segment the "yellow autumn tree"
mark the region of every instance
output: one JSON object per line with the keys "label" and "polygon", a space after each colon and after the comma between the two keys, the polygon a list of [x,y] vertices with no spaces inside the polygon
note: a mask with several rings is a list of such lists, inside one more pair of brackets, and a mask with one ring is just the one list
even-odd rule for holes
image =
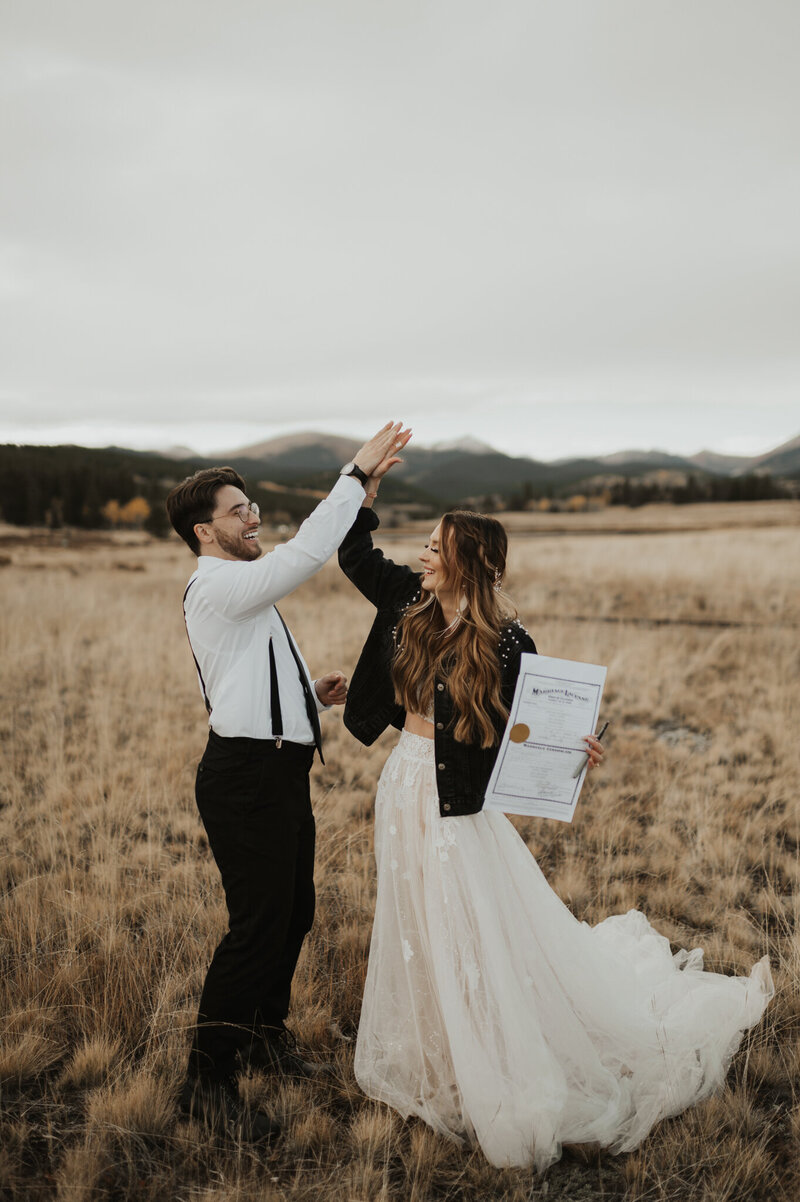
{"label": "yellow autumn tree", "polygon": [[112,499],[103,504],[101,511],[103,516],[109,525],[116,528],[119,524],[120,520],[120,506],[118,500]]}
{"label": "yellow autumn tree", "polygon": [[150,513],[150,507],[147,501],[140,495],[129,500],[120,510],[119,519],[120,524],[128,528],[141,529]]}

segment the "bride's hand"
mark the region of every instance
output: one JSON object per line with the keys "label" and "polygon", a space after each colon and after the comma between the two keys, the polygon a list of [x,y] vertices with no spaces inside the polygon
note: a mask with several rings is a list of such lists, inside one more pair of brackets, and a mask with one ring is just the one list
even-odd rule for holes
{"label": "bride's hand", "polygon": [[599,739],[592,735],[583,737],[587,745],[588,762],[587,766],[588,770],[599,766],[602,762],[604,754],[604,749]]}
{"label": "bride's hand", "polygon": [[379,464],[374,468],[370,474],[370,482],[378,483],[386,473],[396,464],[402,462],[402,458],[396,453],[405,447],[409,441],[412,435],[412,430],[408,429],[400,434],[397,438],[390,454],[383,458]]}

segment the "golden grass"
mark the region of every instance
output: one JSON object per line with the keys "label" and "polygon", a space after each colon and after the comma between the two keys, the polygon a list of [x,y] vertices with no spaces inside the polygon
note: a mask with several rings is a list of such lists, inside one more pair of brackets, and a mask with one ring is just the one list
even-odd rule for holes
{"label": "golden grass", "polygon": [[[708,967],[743,973],[767,950],[779,991],[773,1004],[736,1059],[726,1092],[657,1129],[639,1150],[623,1158],[573,1148],[544,1176],[492,1169],[478,1152],[459,1147],[361,1097],[352,1075],[352,1053],[367,955],[374,888],[371,829],[373,788],[393,735],[368,750],[355,745],[336,715],[326,717],[326,765],[312,774],[318,825],[318,918],[298,969],[292,1021],[302,1040],[335,1065],[330,1081],[276,1086],[256,1075],[244,1087],[282,1120],[287,1134],[270,1154],[210,1140],[198,1126],[174,1121],[173,1108],[205,965],[225,922],[218,878],[193,804],[193,772],[204,742],[204,714],[183,629],[179,599],[193,562],[181,546],[131,540],[55,546],[15,540],[4,547],[12,562],[0,572],[2,692],[0,783],[0,957],[0,1198],[82,1202],[101,1199],[409,1201],[629,1198],[638,1202],[792,1198],[800,1195],[800,857],[800,531],[797,506],[729,506],[660,511],[669,533],[623,534],[596,532],[513,536],[511,591],[542,652],[608,664],[609,761],[581,801],[574,826],[515,819],[559,895],[589,922],[635,904],[675,943],[704,946]],[[372,614],[332,564],[282,607],[314,671],[352,667]],[[414,558],[420,537],[391,533],[385,543],[396,558]],[[646,530],[659,520],[652,508],[636,518]]]}

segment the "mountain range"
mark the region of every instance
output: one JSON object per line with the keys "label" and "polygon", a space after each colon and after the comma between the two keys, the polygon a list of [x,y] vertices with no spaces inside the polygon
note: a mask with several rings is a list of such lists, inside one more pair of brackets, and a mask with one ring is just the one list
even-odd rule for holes
{"label": "mountain range", "polygon": [[[800,479],[800,435],[765,454],[753,457],[723,455],[707,450],[687,458],[658,450],[627,450],[604,456],[546,461],[510,456],[470,437],[426,447],[412,444],[403,454],[404,470],[391,478],[395,489],[402,484],[409,500],[412,494],[446,501],[494,493],[507,495],[514,490],[528,489],[561,491],[587,481],[652,478],[653,472],[696,479],[745,477],[753,474]],[[230,450],[210,459],[242,465],[250,476],[255,470],[277,484],[323,486],[334,472],[358,450],[360,439],[306,430]],[[201,458],[182,448],[171,448],[170,458]]]}
{"label": "mountain range", "polygon": [[[755,458],[722,456],[709,451],[688,458],[657,451],[630,450],[601,457],[546,462],[505,454],[470,437],[426,447],[411,445],[403,452],[403,469],[387,477],[380,492],[386,515],[395,521],[441,513],[444,507],[465,506],[491,511],[535,507],[579,507],[591,504],[636,506],[654,502],[739,501],[800,498],[800,436]],[[145,528],[155,535],[168,532],[164,501],[170,489],[194,470],[227,462],[244,476],[249,493],[276,524],[299,523],[329,490],[342,464],[352,458],[361,441],[344,435],[305,432],[203,457],[182,446],[166,452],[140,451],[118,447],[0,445],[0,519],[12,525],[29,526],[106,528],[110,511],[124,513],[129,502],[138,504],[131,521],[147,512]]]}

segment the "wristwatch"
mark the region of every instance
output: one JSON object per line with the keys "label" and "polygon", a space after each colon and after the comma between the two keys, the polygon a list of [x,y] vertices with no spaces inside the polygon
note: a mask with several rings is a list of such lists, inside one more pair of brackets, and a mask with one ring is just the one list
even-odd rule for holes
{"label": "wristwatch", "polygon": [[365,488],[369,478],[367,474],[356,464],[352,460],[343,466],[340,471],[340,475],[345,476],[354,476]]}

